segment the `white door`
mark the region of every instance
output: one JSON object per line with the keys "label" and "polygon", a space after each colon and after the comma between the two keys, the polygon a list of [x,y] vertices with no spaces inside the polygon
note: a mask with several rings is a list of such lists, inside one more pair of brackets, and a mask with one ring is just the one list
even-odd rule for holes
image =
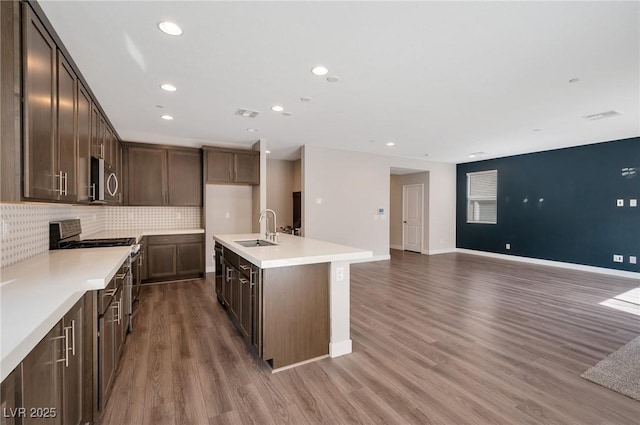
{"label": "white door", "polygon": [[422,253],[423,217],[423,184],[416,184],[414,185],[403,185],[403,249],[409,251]]}

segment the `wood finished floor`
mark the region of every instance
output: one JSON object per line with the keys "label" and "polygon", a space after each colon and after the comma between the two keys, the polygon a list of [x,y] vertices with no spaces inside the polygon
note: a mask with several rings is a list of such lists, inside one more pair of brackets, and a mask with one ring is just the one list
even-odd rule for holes
{"label": "wood finished floor", "polygon": [[639,281],[493,259],[459,253],[428,256],[392,250],[391,261],[353,265],[351,298],[353,353],[273,374],[252,359],[215,298],[212,281],[200,280],[143,287],[143,302],[133,334],[129,336],[111,397],[99,425],[148,424],[407,424],[602,424],[639,425],[640,403],[580,378],[581,373],[640,334],[640,317],[597,304],[638,285]]}

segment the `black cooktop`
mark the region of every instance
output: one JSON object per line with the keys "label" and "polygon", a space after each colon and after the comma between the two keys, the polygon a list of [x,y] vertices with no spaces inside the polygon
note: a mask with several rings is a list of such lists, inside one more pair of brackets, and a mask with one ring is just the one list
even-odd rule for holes
{"label": "black cooktop", "polygon": [[95,239],[75,240],[63,242],[59,242],[59,249],[89,248],[98,247],[106,247],[129,246],[135,244],[136,240],[135,238],[113,238],[111,239]]}

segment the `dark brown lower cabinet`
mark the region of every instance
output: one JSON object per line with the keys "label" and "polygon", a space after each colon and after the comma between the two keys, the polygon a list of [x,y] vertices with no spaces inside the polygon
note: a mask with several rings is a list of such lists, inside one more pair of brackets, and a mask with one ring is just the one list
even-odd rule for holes
{"label": "dark brown lower cabinet", "polygon": [[21,424],[25,425],[34,424],[78,425],[86,422],[83,407],[84,390],[87,380],[83,373],[84,351],[84,334],[83,330],[84,310],[84,302],[82,298],[50,331],[3,382],[1,388],[2,424],[13,425]]}
{"label": "dark brown lower cabinet", "polygon": [[223,247],[221,256],[223,260],[222,286],[218,292],[221,303],[226,307],[231,320],[253,352],[276,369],[327,355],[329,350],[329,263],[312,264],[262,269],[252,264],[237,253]]}
{"label": "dark brown lower cabinet", "polygon": [[192,278],[204,276],[204,235],[200,233],[198,234],[160,235],[149,236],[145,238],[146,242],[146,253],[145,258],[147,270],[145,282],[176,280],[188,278]]}

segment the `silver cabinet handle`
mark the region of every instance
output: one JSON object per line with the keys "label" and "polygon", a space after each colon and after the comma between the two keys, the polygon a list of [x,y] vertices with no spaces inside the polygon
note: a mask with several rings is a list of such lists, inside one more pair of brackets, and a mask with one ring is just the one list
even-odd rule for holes
{"label": "silver cabinet handle", "polygon": [[89,196],[92,201],[94,201],[96,200],[95,189],[95,183],[94,183],[90,185],[90,191]]}
{"label": "silver cabinet handle", "polygon": [[242,284],[246,284],[249,283],[249,280],[245,278],[240,278],[239,280]]}
{"label": "silver cabinet handle", "polygon": [[58,183],[58,189],[54,189],[54,192],[58,192],[61,196],[64,195],[64,188],[63,177],[63,173],[64,172],[60,171],[56,174],[56,177],[54,177],[58,180],[57,185]]}
{"label": "silver cabinet handle", "polygon": [[71,323],[71,330],[72,348],[72,355],[75,356],[76,354],[75,345],[76,347],[75,341],[76,343],[75,334],[75,320],[72,320]]}
{"label": "silver cabinet handle", "polygon": [[[106,186],[107,190],[111,196],[115,196],[118,190],[118,181],[117,177],[115,173],[111,173],[107,179]],[[112,191],[111,185],[111,181],[115,182],[115,187]]]}
{"label": "silver cabinet handle", "polygon": [[68,176],[67,172],[64,172],[64,195],[67,196],[68,194]]}
{"label": "silver cabinet handle", "polygon": [[103,160],[104,158],[104,143],[101,143],[100,146],[100,156]]}
{"label": "silver cabinet handle", "polygon": [[120,325],[121,321],[121,301],[116,301],[112,307],[110,308],[116,309],[116,318],[112,321]]}
{"label": "silver cabinet handle", "polygon": [[104,292],[103,297],[109,297],[114,296],[117,291],[117,289],[113,289],[109,290],[104,290]]}
{"label": "silver cabinet handle", "polygon": [[125,273],[117,274],[113,277],[118,280],[124,280],[126,277],[128,273],[127,272],[123,272]]}
{"label": "silver cabinet handle", "polygon": [[227,277],[226,275],[226,280],[229,281],[232,279],[232,275],[231,277],[233,270],[231,268],[227,268],[226,271]]}
{"label": "silver cabinet handle", "polygon": [[56,360],[56,363],[64,362],[65,363],[65,367],[68,367],[68,362],[69,358],[68,354],[69,350],[69,332],[68,334],[69,329],[68,327],[64,327],[64,335],[63,335],[56,337],[50,338],[53,340],[57,340],[64,339],[64,358]]}
{"label": "silver cabinet handle", "polygon": [[249,266],[244,264],[242,264],[238,267],[240,267],[240,269],[245,270],[245,271],[249,269]]}

